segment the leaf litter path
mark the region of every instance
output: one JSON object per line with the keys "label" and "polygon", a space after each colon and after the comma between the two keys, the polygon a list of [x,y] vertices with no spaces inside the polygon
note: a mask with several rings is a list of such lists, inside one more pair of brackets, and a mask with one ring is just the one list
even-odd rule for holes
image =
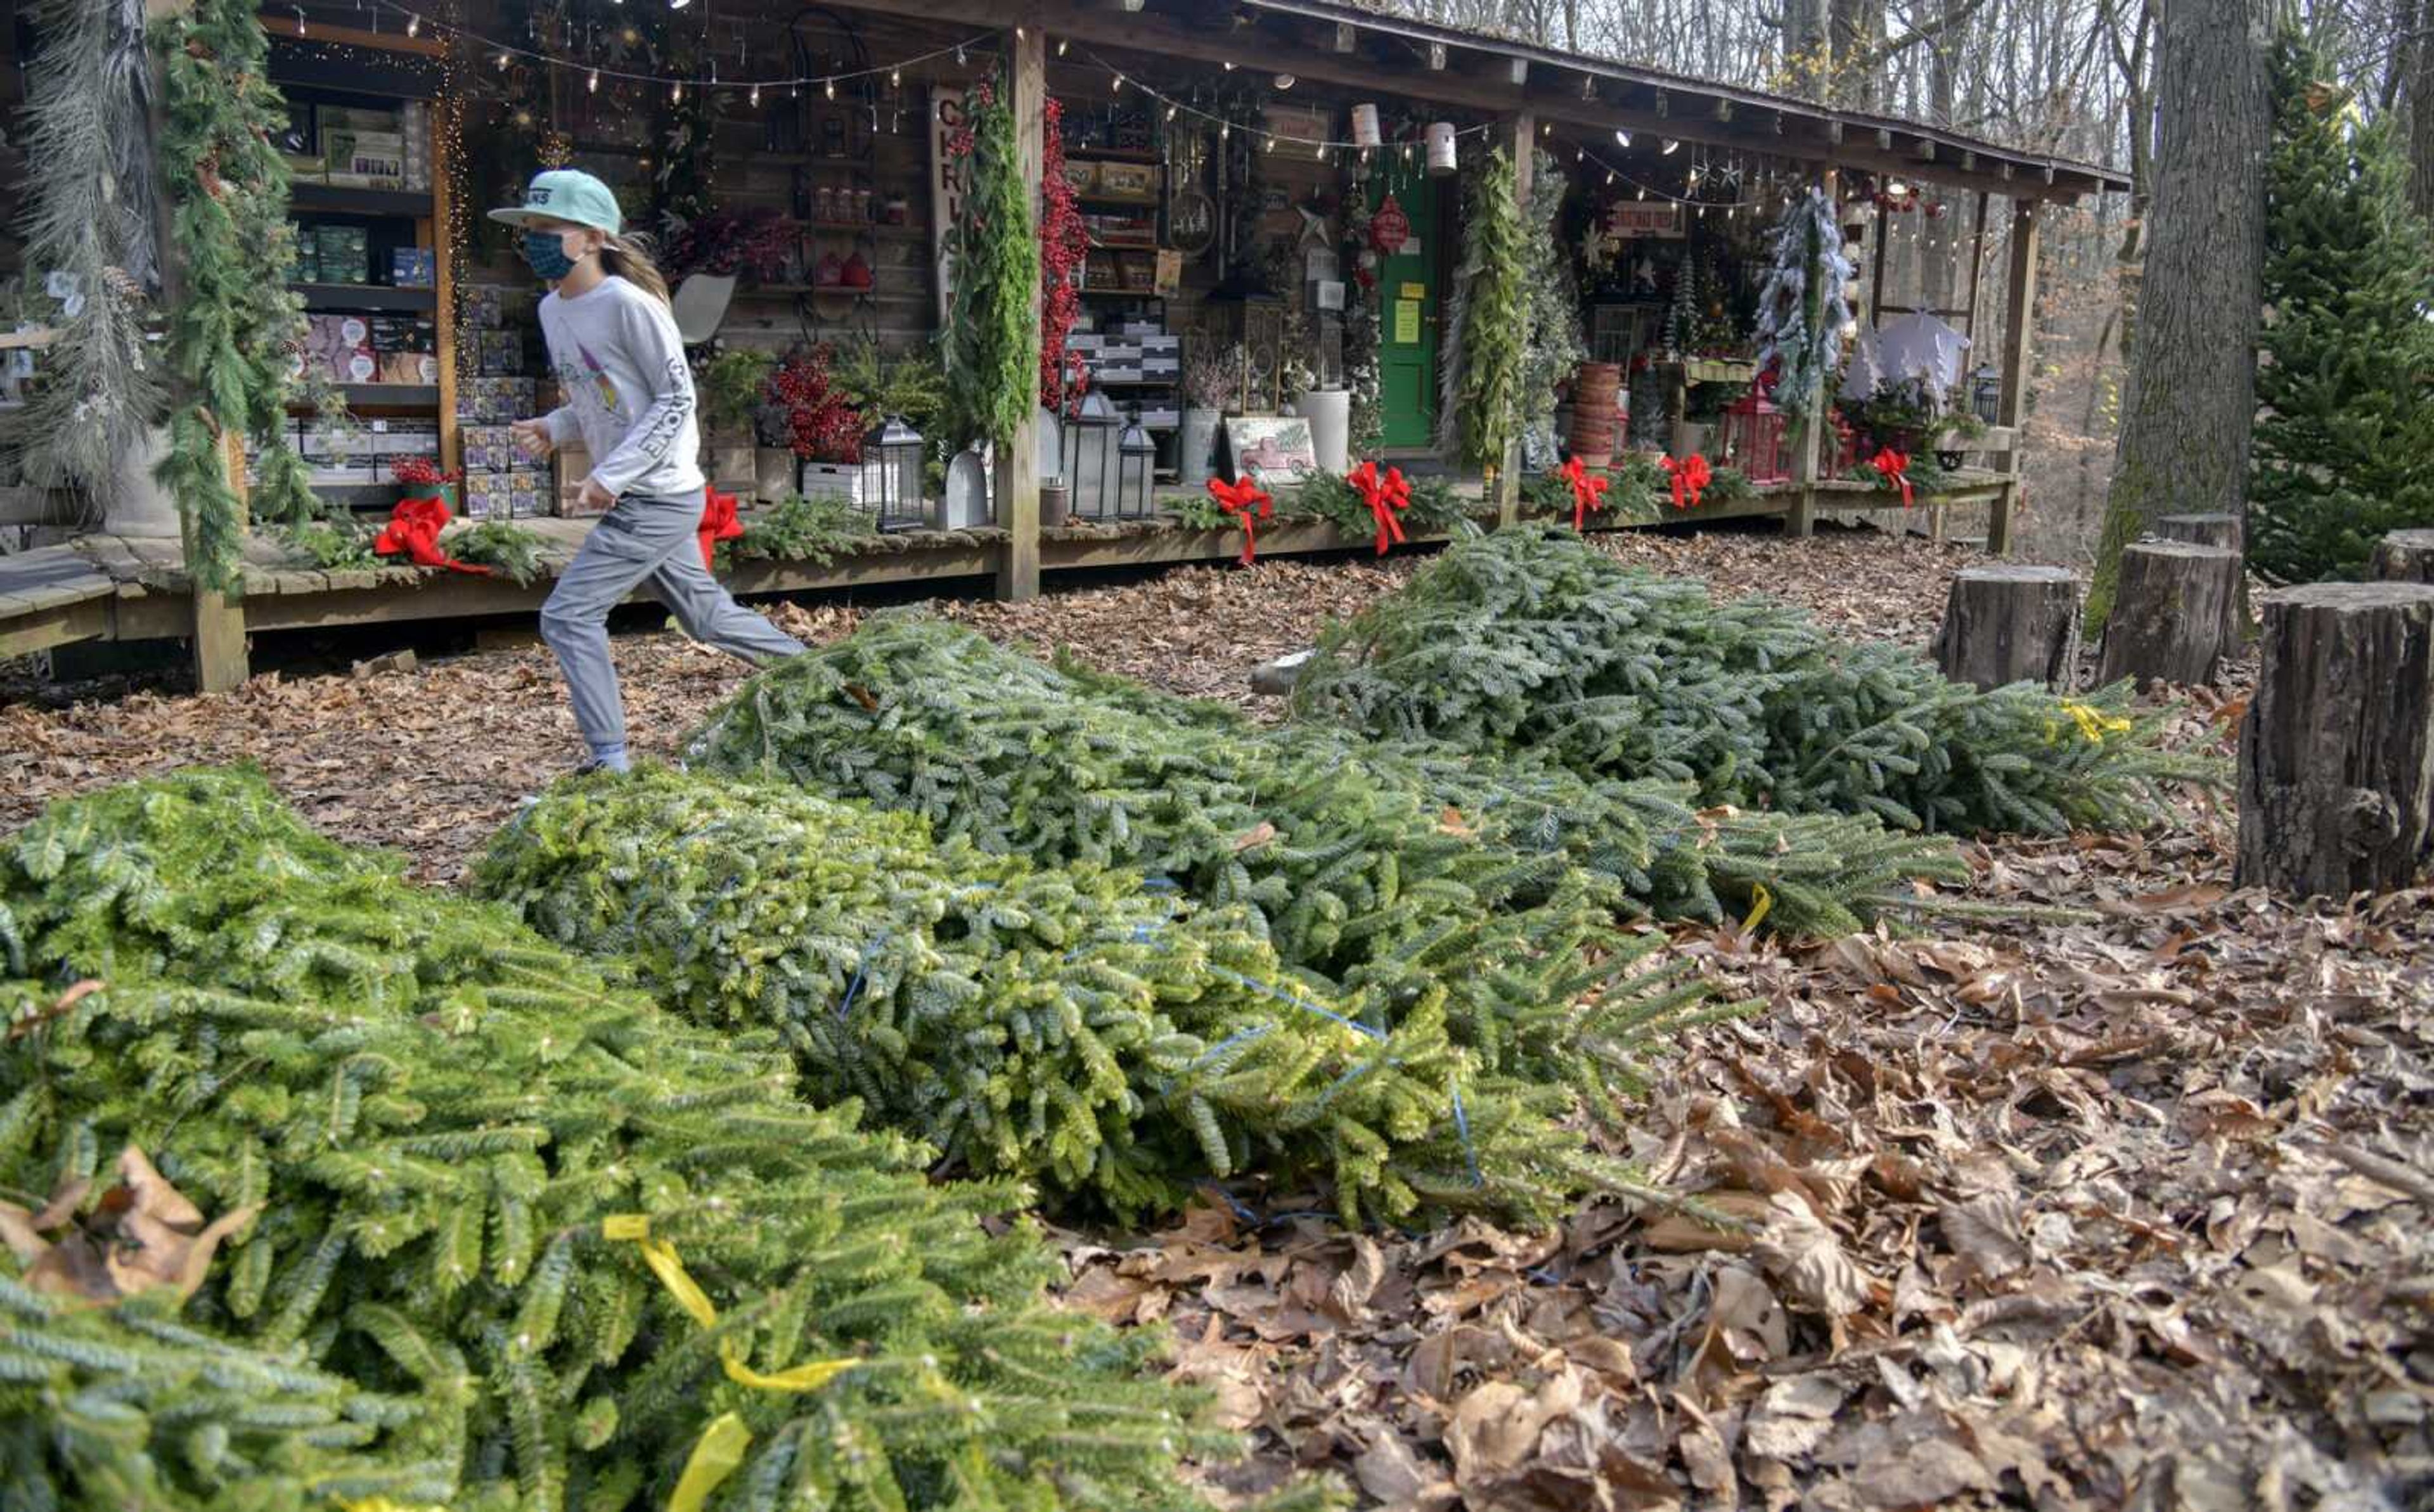
{"label": "leaf litter path", "polygon": [[[1740,1233],[1594,1203],[1557,1232],[1342,1235],[1292,1195],[1236,1190],[1157,1236],[1060,1235],[1075,1264],[1074,1305],[1175,1334],[1177,1371],[1208,1385],[1256,1452],[1216,1480],[1247,1491],[1304,1466],[1340,1471],[1372,1503],[1417,1508],[2393,1507],[2434,1504],[2434,892],[2300,908],[2229,890],[2230,816],[2195,802],[2168,833],[1973,846],[1978,897],[2091,909],[2093,923],[1967,926],[1788,948],[1709,930],[1674,931],[1724,986],[1764,1011],[1690,1038],[1617,1139],[1666,1185],[1744,1218]],[[340,839],[402,848],[423,878],[452,881],[520,798],[563,769],[575,740],[549,657],[539,649],[462,657],[407,675],[257,682],[226,698],[139,696],[60,711],[0,707],[0,829],[54,797],[194,761],[256,760],[312,820]],[[1020,605],[945,605],[993,637],[1054,646],[1181,692],[1243,701],[1245,671],[1401,582],[1411,562],[1196,570]],[[1762,536],[1607,537],[1618,557],[1805,603],[1841,630],[1923,646],[1963,552],[1863,534],[1795,545]],[[744,675],[732,662],[661,635],[615,643],[639,746],[657,755]],[[2238,705],[2201,692],[2182,703],[2184,739],[2226,747]],[[784,623],[820,640],[850,630],[849,611],[784,609]]]}

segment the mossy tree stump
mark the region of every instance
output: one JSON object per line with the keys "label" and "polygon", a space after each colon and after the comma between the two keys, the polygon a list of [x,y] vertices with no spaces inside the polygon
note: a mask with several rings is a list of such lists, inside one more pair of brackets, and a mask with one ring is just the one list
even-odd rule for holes
{"label": "mossy tree stump", "polygon": [[2237,882],[2304,896],[2408,888],[2434,863],[2434,585],[2374,583],[2310,585],[2265,595],[2259,683],[2243,725],[2239,761]]}
{"label": "mossy tree stump", "polygon": [[2172,541],[2144,541],[2126,546],[2121,552],[2117,595],[2103,637],[2100,680],[2108,684],[2123,677],[2177,684],[2200,684],[2209,681],[2219,659],[2227,652],[2226,627],[2233,623],[2241,559],[2237,552],[2217,547]]}

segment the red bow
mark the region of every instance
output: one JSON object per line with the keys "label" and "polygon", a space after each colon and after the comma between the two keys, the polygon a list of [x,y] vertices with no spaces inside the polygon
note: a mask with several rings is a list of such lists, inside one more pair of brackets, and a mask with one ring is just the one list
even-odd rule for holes
{"label": "red bow", "polygon": [[1671,476],[1672,504],[1678,509],[1696,507],[1706,487],[1712,480],[1711,467],[1704,455],[1695,454],[1683,462],[1667,455],[1659,460],[1662,467]]}
{"label": "red bow", "polygon": [[1560,475],[1569,484],[1575,507],[1575,532],[1584,531],[1587,515],[1602,510],[1603,506],[1603,498],[1611,481],[1607,476],[1591,476],[1579,455],[1567,460]]}
{"label": "red bow", "polygon": [[738,500],[736,496],[720,493],[711,486],[705,485],[705,508],[698,529],[698,538],[705,568],[714,570],[714,551],[716,543],[743,535],[744,528],[738,518]]}
{"label": "red bow", "polygon": [[1408,540],[1397,513],[1410,507],[1411,486],[1398,468],[1391,466],[1381,479],[1373,459],[1346,476],[1370,508],[1377,525],[1376,551],[1380,555],[1387,553],[1391,544]]}
{"label": "red bow", "polygon": [[1905,508],[1911,507],[1913,502],[1912,487],[1906,474],[1910,458],[1905,454],[1888,447],[1879,450],[1871,465],[1889,487],[1897,486]]}
{"label": "red bow", "polygon": [[1256,550],[1255,519],[1268,519],[1273,512],[1272,497],[1250,477],[1229,484],[1213,477],[1207,481],[1207,487],[1223,511],[1235,518],[1245,535],[1245,547],[1240,562],[1246,566],[1254,561]]}
{"label": "red bow", "polygon": [[444,498],[431,497],[403,499],[394,508],[391,520],[375,540],[372,550],[379,556],[404,554],[416,566],[443,568],[473,575],[489,575],[489,568],[457,561],[439,549],[438,536],[452,516]]}

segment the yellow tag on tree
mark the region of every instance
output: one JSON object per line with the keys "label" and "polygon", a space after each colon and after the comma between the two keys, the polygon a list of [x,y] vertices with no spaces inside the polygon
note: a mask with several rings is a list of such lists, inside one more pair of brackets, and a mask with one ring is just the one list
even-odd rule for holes
{"label": "yellow tag on tree", "polygon": [[650,1236],[649,1215],[639,1214],[606,1215],[602,1221],[602,1236],[605,1240],[628,1242],[645,1240]]}
{"label": "yellow tag on tree", "polygon": [[700,1512],[710,1495],[740,1467],[752,1436],[736,1413],[728,1412],[712,1420],[696,1443],[667,1503],[667,1512]]}

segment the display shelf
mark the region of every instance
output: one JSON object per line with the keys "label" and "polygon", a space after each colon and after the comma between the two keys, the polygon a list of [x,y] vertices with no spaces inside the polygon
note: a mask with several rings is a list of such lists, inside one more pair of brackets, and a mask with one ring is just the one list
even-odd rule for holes
{"label": "display shelf", "polygon": [[1124,149],[1102,147],[1069,147],[1064,151],[1068,161],[1106,161],[1140,164],[1158,164],[1162,161],[1155,149]]}
{"label": "display shelf", "polygon": [[1103,206],[1128,209],[1155,209],[1159,202],[1156,195],[1133,196],[1077,192],[1074,196],[1075,204],[1083,206]]}
{"label": "display shelf", "polygon": [[437,410],[441,394],[437,385],[364,382],[335,384],[337,391],[351,409],[400,409]]}
{"label": "display shelf", "polygon": [[1133,299],[1139,300],[1163,299],[1167,297],[1154,291],[1135,290],[1097,287],[1082,287],[1075,291],[1080,297],[1087,297]]}
{"label": "display shelf", "polygon": [[291,281],[288,289],[303,297],[307,311],[325,312],[366,310],[436,312],[437,295],[434,289],[387,286]]}
{"label": "display shelf", "polygon": [[1178,377],[1168,377],[1135,379],[1103,379],[1093,375],[1090,380],[1093,386],[1109,389],[1154,388],[1167,388],[1178,386],[1180,381]]}
{"label": "display shelf", "polygon": [[290,184],[290,207],[293,212],[311,213],[339,213],[419,219],[430,215],[433,196],[430,192],[343,187],[298,180]]}

